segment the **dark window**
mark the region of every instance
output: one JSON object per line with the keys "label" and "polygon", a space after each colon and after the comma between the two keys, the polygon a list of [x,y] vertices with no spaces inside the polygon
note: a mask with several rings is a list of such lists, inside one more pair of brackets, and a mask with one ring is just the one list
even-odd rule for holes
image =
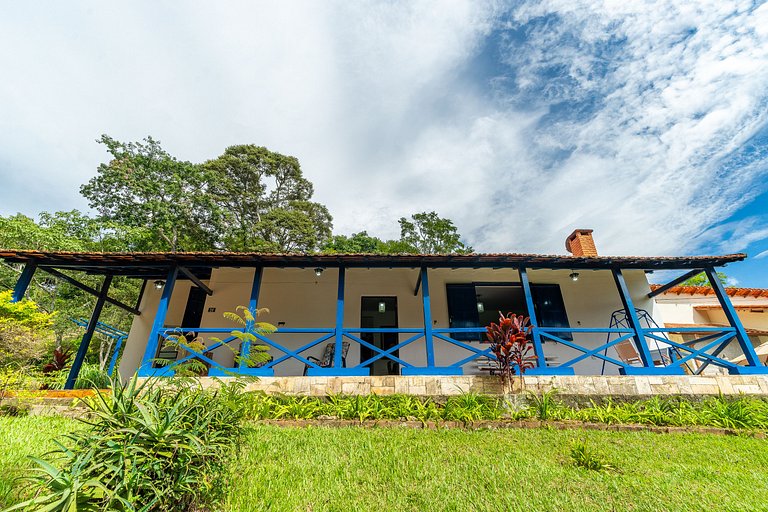
{"label": "dark window", "polygon": [[[447,297],[449,316],[449,326],[452,328],[471,328],[480,326],[475,287],[473,284],[449,284],[447,287]],[[450,336],[457,340],[467,341],[478,340],[479,336],[475,333],[454,333]]]}
{"label": "dark window", "polygon": [[[545,327],[566,328],[570,327],[561,292],[558,285],[538,284],[531,284],[531,290],[538,326]],[[573,340],[572,333],[558,333],[557,336],[566,340]]]}
{"label": "dark window", "polygon": [[[492,322],[498,321],[499,312],[506,314],[510,312],[528,316],[528,312],[521,285],[484,283],[482,284],[447,284],[447,297],[449,316],[449,327],[456,328],[484,327]],[[569,327],[566,311],[559,286],[544,284],[531,284],[532,297],[539,327]],[[455,339],[463,341],[485,340],[483,333],[454,333],[450,335]],[[571,333],[559,333],[558,336],[568,340],[572,339]]]}

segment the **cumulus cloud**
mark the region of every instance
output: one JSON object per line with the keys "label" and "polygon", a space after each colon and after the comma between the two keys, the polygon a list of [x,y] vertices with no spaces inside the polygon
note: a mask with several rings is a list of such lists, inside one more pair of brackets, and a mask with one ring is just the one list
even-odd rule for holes
{"label": "cumulus cloud", "polygon": [[447,2],[209,3],[140,2],[116,6],[89,2],[7,5],[0,19],[0,66],[10,78],[0,81],[0,170],[4,183],[0,213],[84,207],[76,186],[89,178],[105,155],[93,141],[101,132],[132,141],[152,133],[176,156],[198,162],[215,156],[230,144],[254,142],[298,157],[317,190],[316,198],[330,207],[338,233],[366,230],[383,237],[397,236],[397,217],[428,209],[453,218],[475,249],[563,252],[563,238],[575,227],[594,227],[599,250],[607,255],[734,251],[767,234],[765,217],[729,220],[734,211],[754,196],[753,186],[766,174],[768,127],[768,7],[738,2],[662,2],[652,9],[635,2],[550,1],[507,4],[457,1]]}

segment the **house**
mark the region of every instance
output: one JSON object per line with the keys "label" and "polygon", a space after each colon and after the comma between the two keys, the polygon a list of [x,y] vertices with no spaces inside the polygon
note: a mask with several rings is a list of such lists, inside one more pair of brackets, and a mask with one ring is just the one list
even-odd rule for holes
{"label": "house", "polygon": [[[655,297],[657,308],[666,327],[692,329],[698,327],[720,327],[728,325],[728,318],[717,298],[716,291],[712,287],[679,285],[670,288]],[[768,363],[768,289],[729,287],[725,290],[756,352],[764,364]],[[696,341],[703,332],[690,330],[690,332],[670,334],[671,339],[694,346],[699,345]],[[722,349],[721,356],[725,359],[741,363],[745,359],[738,347],[732,345]],[[708,373],[721,368],[710,367],[703,373]],[[658,289],[659,285],[651,285],[652,290]]]}
{"label": "house", "polygon": [[[5,261],[26,265],[14,289],[14,300],[22,298],[35,271],[44,271],[99,297],[72,369],[68,385],[73,385],[104,304],[109,303],[135,314],[119,366],[122,377],[171,375],[178,364],[195,359],[207,365],[209,375],[312,376],[411,375],[463,375],[492,371],[494,357],[484,339],[484,326],[498,319],[498,311],[530,315],[536,366],[528,374],[549,375],[598,374],[684,374],[689,361],[707,362],[733,373],[766,373],[724,289],[715,276],[715,268],[745,259],[745,255],[662,257],[598,256],[591,230],[578,228],[565,239],[569,255],[510,254],[430,255],[212,253],[76,253],[25,251],[0,251]],[[726,314],[726,324],[705,327],[668,327],[660,322],[661,315],[653,297],[703,271],[713,280],[713,293]],[[252,333],[257,343],[269,347],[270,361],[260,365],[237,364],[235,354],[248,354],[252,346],[230,335],[237,326],[222,315],[240,306],[270,309],[262,319],[278,327],[274,334]],[[113,275],[141,279],[144,285],[136,306],[124,304],[108,296]],[[657,270],[679,270],[686,274],[652,292],[645,273]],[[205,349],[169,348],[166,340],[180,334],[204,340]],[[83,284],[75,276],[78,272],[105,276],[100,291]],[[736,347],[746,359],[742,366],[718,356],[723,346]],[[698,334],[706,343],[695,348],[670,338],[670,334]]]}

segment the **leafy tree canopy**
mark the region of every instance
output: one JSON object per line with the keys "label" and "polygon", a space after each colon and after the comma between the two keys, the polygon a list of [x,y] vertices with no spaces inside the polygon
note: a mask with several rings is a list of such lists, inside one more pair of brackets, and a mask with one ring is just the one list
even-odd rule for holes
{"label": "leafy tree canopy", "polygon": [[156,246],[152,249],[165,250],[209,250],[214,248],[213,226],[219,218],[219,210],[206,192],[205,174],[200,167],[173,157],[163,150],[158,142],[148,136],[143,142],[123,143],[103,134],[99,142],[105,145],[112,158],[109,162],[99,165],[96,176],[80,188],[81,193],[89,202],[89,206],[98,211],[103,220],[132,228],[148,228],[154,236]]}
{"label": "leafy tree canopy", "polygon": [[332,217],[324,205],[311,201],[314,186],[304,177],[297,158],[269,151],[263,147],[252,145],[238,145],[227,148],[222,156],[202,164],[209,184],[208,191],[212,202],[222,209],[223,222],[221,229],[224,245],[230,250],[242,251],[257,250],[269,250],[289,252],[310,252],[319,248],[331,235]]}
{"label": "leafy tree canopy", "polygon": [[450,219],[439,217],[435,211],[419,213],[412,215],[410,220],[403,217],[399,219],[401,231],[401,241],[414,248],[416,252],[424,254],[445,254],[454,253],[465,254],[473,252],[473,248],[463,243],[456,227]]}
{"label": "leafy tree canopy", "polygon": [[457,229],[449,219],[440,218],[435,212],[424,212],[412,215],[410,220],[402,217],[399,221],[401,228],[401,238],[397,240],[391,240],[383,241],[377,237],[370,236],[365,230],[350,236],[338,235],[332,237],[323,247],[323,251],[329,253],[367,253],[390,254],[447,253],[471,253],[473,249],[461,242]]}

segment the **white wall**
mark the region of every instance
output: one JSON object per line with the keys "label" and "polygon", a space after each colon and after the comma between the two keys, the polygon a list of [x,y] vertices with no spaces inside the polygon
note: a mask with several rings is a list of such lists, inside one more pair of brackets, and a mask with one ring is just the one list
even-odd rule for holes
{"label": "white wall", "polygon": [[[311,269],[269,268],[264,270],[258,307],[270,309],[259,320],[290,328],[333,328],[335,321],[338,270],[329,268],[318,278]],[[346,270],[344,326],[350,328],[360,326],[361,296],[396,296],[398,303],[398,323],[401,328],[423,328],[422,295],[413,296],[419,269],[355,269]],[[529,270],[531,283],[559,284],[571,327],[608,327],[612,311],[622,308],[611,271],[579,271],[581,277],[576,283],[569,278],[570,270]],[[208,285],[215,291],[206,301],[201,327],[236,327],[233,323],[223,318],[222,314],[248,304],[254,272],[248,268],[223,268],[214,270]],[[515,269],[429,269],[429,283],[434,327],[449,327],[446,285],[477,282],[519,282],[519,275]],[[134,319],[120,368],[122,377],[130,376],[140,364],[161,292],[148,285],[141,307],[142,314]],[[646,297],[650,290],[644,271],[626,271],[625,275],[636,307],[646,309],[655,316],[654,301]],[[174,290],[166,322],[166,326],[179,326],[191,285],[188,281],[178,281]],[[435,361],[438,366],[447,366],[469,355],[468,351],[435,338]],[[399,357],[416,366],[426,366],[425,343],[422,339],[401,349]],[[293,350],[321,336],[317,334],[275,334],[269,337]],[[558,357],[561,363],[576,356],[579,352],[548,341],[545,345],[545,354]],[[276,367],[275,375],[301,375],[304,364],[292,359]],[[606,342],[605,334],[575,336],[576,342],[588,347],[595,347]],[[588,359],[576,365],[577,373],[600,373],[601,363],[600,359]],[[213,355],[216,360],[227,366],[234,364],[231,351],[220,349]],[[346,366],[359,364],[359,344],[352,342]],[[301,354],[320,357],[324,343]],[[474,364],[465,365],[465,373],[474,373]],[[608,364],[606,373],[616,373],[616,368]],[[277,359],[282,353],[274,349],[270,353]],[[400,334],[401,342],[412,334]],[[487,345],[474,342],[475,346],[485,349]]]}

